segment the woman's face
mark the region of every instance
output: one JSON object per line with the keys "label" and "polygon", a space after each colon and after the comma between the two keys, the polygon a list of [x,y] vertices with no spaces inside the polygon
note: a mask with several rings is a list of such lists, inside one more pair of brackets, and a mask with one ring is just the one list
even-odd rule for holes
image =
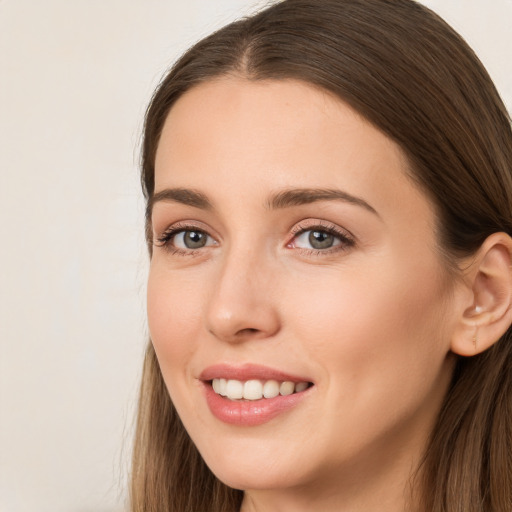
{"label": "woman's face", "polygon": [[152,218],[154,244],[148,287],[149,328],[167,388],[187,430],[211,470],[228,485],[241,489],[318,488],[343,478],[345,482],[411,469],[417,461],[446,391],[452,370],[449,346],[455,316],[450,298],[453,289],[436,248],[435,221],[432,205],[407,176],[407,163],[399,147],[340,100],[298,81],[263,81],[223,78],[197,86],[177,101],[166,121],[156,155],[156,182]]}

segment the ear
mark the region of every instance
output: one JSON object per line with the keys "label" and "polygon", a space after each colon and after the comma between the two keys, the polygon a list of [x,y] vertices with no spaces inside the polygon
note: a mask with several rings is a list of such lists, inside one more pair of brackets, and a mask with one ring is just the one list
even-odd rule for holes
{"label": "ear", "polygon": [[473,356],[486,350],[499,340],[512,323],[512,238],[505,233],[495,233],[487,238],[475,255],[465,273],[465,281],[468,291],[466,305],[451,341],[451,351],[459,355],[466,356]]}

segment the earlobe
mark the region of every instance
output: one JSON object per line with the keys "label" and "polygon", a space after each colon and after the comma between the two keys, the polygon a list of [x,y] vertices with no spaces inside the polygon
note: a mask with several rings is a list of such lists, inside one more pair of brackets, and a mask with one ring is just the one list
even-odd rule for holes
{"label": "earlobe", "polygon": [[451,348],[452,352],[464,356],[473,356],[486,350],[496,343],[512,324],[512,238],[505,233],[495,233],[488,237],[477,252],[466,272],[465,279],[471,290],[472,304],[465,308],[460,319],[459,327],[452,337]]}

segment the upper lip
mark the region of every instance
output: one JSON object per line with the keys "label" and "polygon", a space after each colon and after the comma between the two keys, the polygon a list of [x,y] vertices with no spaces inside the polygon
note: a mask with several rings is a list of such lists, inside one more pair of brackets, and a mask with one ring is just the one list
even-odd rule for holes
{"label": "upper lip", "polygon": [[299,382],[312,382],[306,377],[294,375],[262,365],[250,364],[239,365],[221,364],[217,364],[205,368],[200,374],[199,379],[203,381],[209,381],[215,378],[220,378],[237,380],[241,381],[254,380],[269,380]]}

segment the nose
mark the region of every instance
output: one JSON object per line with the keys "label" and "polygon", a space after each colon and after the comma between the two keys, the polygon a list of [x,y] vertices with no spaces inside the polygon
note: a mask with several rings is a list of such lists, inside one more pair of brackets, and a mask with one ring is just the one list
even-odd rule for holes
{"label": "nose", "polygon": [[274,274],[269,264],[264,262],[254,254],[243,251],[237,252],[233,251],[219,266],[217,277],[212,285],[212,291],[208,302],[205,321],[207,330],[218,339],[231,343],[238,343],[245,340],[270,338],[280,330],[281,324],[277,301]]}

